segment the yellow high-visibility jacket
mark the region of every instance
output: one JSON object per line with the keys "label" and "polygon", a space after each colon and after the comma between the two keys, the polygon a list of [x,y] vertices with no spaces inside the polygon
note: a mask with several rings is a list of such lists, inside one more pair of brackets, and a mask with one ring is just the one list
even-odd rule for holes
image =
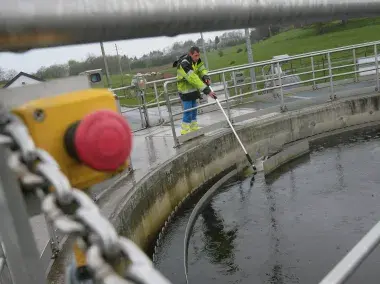
{"label": "yellow high-visibility jacket", "polygon": [[204,83],[204,80],[208,79],[208,71],[204,65],[200,58],[197,62],[193,62],[191,57],[188,55],[183,55],[178,60],[173,63],[173,67],[177,67],[177,88],[180,96],[183,101],[195,100],[202,97],[200,92],[207,94],[211,92],[210,88]]}

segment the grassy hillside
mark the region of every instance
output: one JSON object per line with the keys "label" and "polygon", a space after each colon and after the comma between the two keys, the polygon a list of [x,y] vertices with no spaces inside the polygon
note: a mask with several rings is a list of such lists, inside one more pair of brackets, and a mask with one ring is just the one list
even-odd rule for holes
{"label": "grassy hillside", "polygon": [[[259,61],[271,59],[274,55],[287,54],[292,55],[314,51],[339,47],[349,45],[378,40],[380,39],[379,28],[380,30],[380,18],[364,19],[351,20],[344,26],[337,22],[332,22],[326,29],[326,33],[321,35],[317,35],[315,27],[311,26],[306,28],[294,29],[287,31],[260,42],[252,45],[253,52],[255,61]],[[216,51],[208,54],[208,58],[210,65],[210,69],[217,69],[229,66],[232,61],[236,62],[232,65],[247,64],[247,56],[246,52],[236,53],[238,48],[245,50],[245,46],[241,45],[223,50],[224,55],[220,58]]]}
{"label": "grassy hillside", "polygon": [[[361,19],[349,20],[346,25],[342,25],[339,21],[330,23],[324,26],[324,34],[318,34],[315,25],[302,28],[289,30],[272,37],[268,39],[252,45],[253,54],[255,62],[271,59],[275,55],[287,54],[292,55],[309,52],[372,41],[380,40],[380,18],[375,18],[371,19]],[[227,48],[222,50],[223,54],[221,57],[219,51],[215,51],[207,53],[209,64],[211,70],[219,69],[225,67],[247,63],[247,54],[245,45]],[[296,69],[300,67],[308,67],[311,62],[303,62],[301,60],[297,62],[292,62],[292,66],[284,66],[285,69],[289,68]],[[369,55],[373,54],[373,49],[357,49],[357,56]],[[175,74],[174,68],[168,68],[167,64],[161,68],[154,67],[154,71],[161,70],[159,71]],[[120,75],[112,75],[113,87],[120,86]],[[348,58],[353,55],[350,51],[346,54],[342,53],[332,55],[333,60],[337,56],[343,60],[345,56]],[[316,65],[321,65],[326,63],[323,58],[315,57]],[[306,79],[312,75],[306,75],[301,79]],[[260,70],[258,67],[255,73],[260,74]],[[347,72],[347,70],[341,70],[341,72]],[[126,79],[127,83],[129,84],[130,80]],[[128,100],[128,103],[133,103],[132,101]]]}

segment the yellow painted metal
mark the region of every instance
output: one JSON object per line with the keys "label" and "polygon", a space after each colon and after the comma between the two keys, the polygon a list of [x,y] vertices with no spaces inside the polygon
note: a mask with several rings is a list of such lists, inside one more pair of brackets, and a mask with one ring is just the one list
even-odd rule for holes
{"label": "yellow painted metal", "polygon": [[64,142],[64,136],[66,131],[71,124],[82,119],[86,115],[95,111],[104,109],[118,112],[116,102],[112,92],[106,89],[86,89],[51,97],[34,100],[12,110],[17,115],[22,119],[28,128],[31,135],[37,146],[49,152],[56,160],[59,164],[63,173],[67,175],[73,187],[84,189],[105,180],[122,171],[128,167],[128,161],[115,172],[101,172],[94,170],[70,157],[65,149]]}

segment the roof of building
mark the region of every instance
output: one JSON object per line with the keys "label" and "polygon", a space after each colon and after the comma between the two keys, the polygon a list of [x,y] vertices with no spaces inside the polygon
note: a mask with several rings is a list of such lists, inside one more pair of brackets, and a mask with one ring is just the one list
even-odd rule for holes
{"label": "roof of building", "polygon": [[42,79],[32,75],[24,72],[21,72],[19,73],[13,78],[4,85],[3,88],[7,88],[9,86],[19,78],[19,77],[23,76],[42,82],[46,81]]}

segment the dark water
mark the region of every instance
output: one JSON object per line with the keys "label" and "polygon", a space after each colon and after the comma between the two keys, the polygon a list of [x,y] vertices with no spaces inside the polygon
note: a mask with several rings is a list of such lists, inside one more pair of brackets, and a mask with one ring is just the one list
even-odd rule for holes
{"label": "dark water", "polygon": [[[380,139],[375,135],[352,138],[348,142],[332,146],[337,140],[329,141],[329,145],[317,146],[311,154],[289,164],[265,179],[258,174],[255,184],[250,188],[250,179],[232,181],[222,189],[199,216],[195,225],[189,248],[189,283],[278,283],[318,283],[333,267],[380,218]],[[183,263],[183,241],[185,229],[192,207],[179,214],[171,224],[157,255],[156,267],[174,283],[185,283]],[[380,271],[380,247],[362,265],[356,273],[347,283],[379,283]]]}

